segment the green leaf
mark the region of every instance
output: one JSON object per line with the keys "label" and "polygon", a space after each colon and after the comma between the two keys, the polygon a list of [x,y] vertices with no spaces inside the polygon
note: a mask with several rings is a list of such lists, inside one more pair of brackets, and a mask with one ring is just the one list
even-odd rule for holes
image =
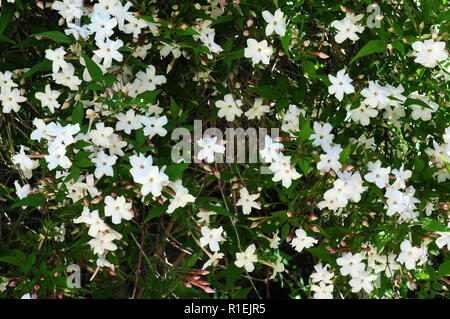
{"label": "green leaf", "polygon": [[254,288],[252,287],[246,287],[248,288],[244,288],[237,290],[237,291],[233,296],[234,299],[243,299],[247,298],[248,293]]}
{"label": "green leaf", "polygon": [[171,117],[174,121],[178,116],[178,114],[180,109],[178,105],[175,100],[171,97],[170,98],[170,111]]}
{"label": "green leaf", "polygon": [[71,177],[75,183],[77,181],[80,175],[80,168],[75,165],[72,165],[71,168]]}
{"label": "green leaf", "polygon": [[77,164],[79,167],[84,168],[95,166],[95,163],[94,163],[87,159],[83,159],[79,161]]}
{"label": "green leaf", "polygon": [[307,248],[308,251],[321,260],[324,261],[331,263],[335,263],[336,256],[335,258],[326,248],[322,247],[314,247],[312,248]]}
{"label": "green leaf", "polygon": [[240,268],[236,266],[232,263],[231,262],[228,266],[228,268],[226,271],[226,282],[225,289],[227,290],[232,287],[232,286],[237,279],[241,277],[244,271],[243,268]]}
{"label": "green leaf", "polygon": [[15,256],[3,256],[1,257],[0,258],[0,262],[3,262],[15,265],[15,266],[19,266],[23,263]]}
{"label": "green leaf", "polygon": [[348,144],[340,154],[339,162],[344,163],[346,162],[351,151],[351,148],[352,144]]}
{"label": "green leaf", "polygon": [[151,91],[146,91],[136,96],[131,102],[131,104],[142,103],[153,103],[157,96],[161,90],[157,89],[159,90]]}
{"label": "green leaf", "polygon": [[56,42],[60,42],[70,44],[72,43],[72,40],[63,33],[58,31],[49,31],[47,32],[39,33],[30,35],[30,37],[38,37],[36,36],[47,38],[52,40]]}
{"label": "green leaf", "polygon": [[280,98],[280,94],[279,90],[275,87],[267,86],[269,85],[266,85],[255,88],[251,88],[246,91],[248,92],[257,94],[264,98],[274,100],[276,100]]}
{"label": "green leaf", "polygon": [[91,143],[83,140],[81,140],[77,141],[74,145],[74,148],[80,150],[85,147],[92,145]]}
{"label": "green leaf", "polygon": [[115,81],[114,75],[110,73],[109,73],[104,76],[105,85],[107,88],[111,88],[113,85]]}
{"label": "green leaf", "polygon": [[290,29],[288,29],[285,34],[285,36],[281,38],[281,41],[283,49],[287,55],[289,59],[291,58],[289,52],[289,46],[291,38],[292,32],[292,30]]}
{"label": "green leaf", "polygon": [[177,35],[181,36],[196,35],[200,35],[196,30],[189,26],[184,29],[177,29],[176,31]]}
{"label": "green leaf", "polygon": [[444,277],[445,276],[450,275],[450,260],[446,260],[439,266],[438,270],[438,274],[440,277]]}
{"label": "green leaf", "polygon": [[14,208],[23,206],[32,207],[37,207],[42,205],[46,202],[46,198],[43,194],[39,193],[37,194],[31,194],[27,196],[27,197],[13,203],[10,207],[10,208]]}
{"label": "green leaf", "polygon": [[311,134],[310,118],[307,118],[304,122],[301,128],[300,135],[300,139],[303,141],[307,141],[309,138]]}
{"label": "green leaf", "polygon": [[75,124],[77,123],[81,125],[84,115],[84,108],[82,103],[80,101],[75,107],[72,112],[72,123]]}
{"label": "green leaf", "polygon": [[299,159],[298,163],[300,167],[300,168],[306,177],[307,174],[308,176],[308,171],[310,166],[309,161],[301,159]]}
{"label": "green leaf", "polygon": [[377,234],[376,239],[376,247],[378,252],[390,241],[395,237],[395,235],[397,232],[393,230],[389,231],[382,231]]}
{"label": "green leaf", "polygon": [[207,210],[215,212],[221,215],[232,217],[234,217],[232,213],[231,213],[227,210],[224,208],[220,206],[218,206],[207,204],[202,204],[202,207]]}
{"label": "green leaf", "polygon": [[355,60],[356,60],[361,57],[369,55],[375,53],[379,53],[384,51],[386,47],[386,42],[382,40],[370,40],[357,54],[350,62],[351,65]]}
{"label": "green leaf", "polygon": [[421,219],[420,222],[422,225],[422,229],[426,230],[424,231],[435,232],[437,231],[442,232],[450,232],[450,229],[444,224],[434,219],[428,218],[423,218],[425,219]]}
{"label": "green leaf", "polygon": [[189,165],[189,163],[182,163],[178,164],[174,164],[170,165],[166,168],[165,173],[169,176],[170,180],[175,180],[181,178],[182,175]]}
{"label": "green leaf", "polygon": [[144,223],[148,222],[149,221],[154,218],[158,217],[164,214],[167,210],[167,205],[164,206],[156,204],[150,207],[150,214],[145,218]]}
{"label": "green leaf", "polygon": [[11,44],[15,44],[15,42],[6,36],[1,34],[0,35],[0,42],[6,42]]}
{"label": "green leaf", "polygon": [[84,87],[84,89],[94,91],[100,91],[105,89],[100,85],[101,84],[94,82],[92,82],[88,84]]}
{"label": "green leaf", "polygon": [[301,62],[304,72],[313,75],[317,74],[316,73],[315,67],[313,62],[309,60],[304,60]]}
{"label": "green leaf", "polygon": [[13,16],[14,12],[14,6],[10,4],[6,4],[4,3],[3,5],[1,14],[0,19],[0,34],[2,34],[4,30],[5,30]]}
{"label": "green leaf", "polygon": [[49,60],[45,59],[45,60],[37,64],[36,64],[32,67],[27,72],[23,74],[22,79],[24,79],[31,76],[32,75],[37,72],[45,70],[51,70],[52,66],[52,62]]}
{"label": "green leaf", "polygon": [[91,58],[90,58],[85,54],[83,54],[83,57],[86,64],[86,66],[91,77],[94,81],[101,82],[103,81],[103,73],[99,66],[94,62],[93,62]]}

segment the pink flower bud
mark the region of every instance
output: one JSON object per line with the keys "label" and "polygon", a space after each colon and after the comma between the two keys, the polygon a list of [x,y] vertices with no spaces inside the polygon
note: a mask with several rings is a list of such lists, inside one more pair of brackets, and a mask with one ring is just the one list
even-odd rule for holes
{"label": "pink flower bud", "polygon": [[308,223],[307,227],[311,229],[313,231],[317,233],[321,232],[320,231],[316,226],[312,225],[309,225]]}
{"label": "pink flower bud", "polygon": [[36,4],[39,8],[43,10],[44,9],[44,5],[42,1],[40,0],[36,0]]}
{"label": "pink flower bud", "polygon": [[17,285],[17,281],[11,281],[8,286],[11,287],[15,287]]}
{"label": "pink flower bud", "polygon": [[251,27],[252,26],[254,21],[253,22],[253,18],[250,18],[247,22],[247,27]]}
{"label": "pink flower bud", "polygon": [[40,285],[39,284],[35,284],[34,286],[34,290],[37,291],[40,289]]}
{"label": "pink flower bud", "polygon": [[309,215],[306,217],[312,221],[316,220],[319,218],[317,216],[313,215]]}
{"label": "pink flower bud", "polygon": [[289,218],[293,217],[293,213],[291,211],[287,211],[287,215]]}
{"label": "pink flower bud", "polygon": [[288,243],[292,240],[293,236],[293,232],[292,230],[286,238],[286,242]]}
{"label": "pink flower bud", "polygon": [[34,292],[31,296],[31,299],[37,299],[37,293]]}
{"label": "pink flower bud", "polygon": [[318,173],[322,176],[323,176],[327,173],[323,170],[322,170]]}
{"label": "pink flower bud", "polygon": [[64,298],[63,297],[62,293],[60,292],[58,292],[57,297],[60,299]]}
{"label": "pink flower bud", "polygon": [[319,57],[323,59],[329,58],[329,56],[322,52],[316,52],[314,51],[310,53],[312,53],[312,54]]}
{"label": "pink flower bud", "polygon": [[369,224],[367,220],[366,219],[362,219],[361,221],[363,226],[368,227],[369,227]]}
{"label": "pink flower bud", "polygon": [[180,282],[187,287],[192,288],[192,284],[190,282],[186,282],[182,281]]}
{"label": "pink flower bud", "polygon": [[243,35],[245,36],[249,36],[250,35],[250,31],[248,30],[244,30]]}
{"label": "pink flower bud", "polygon": [[203,290],[207,293],[215,293],[215,290],[210,287],[204,287]]}
{"label": "pink flower bud", "polygon": [[114,270],[113,269],[109,269],[106,271],[108,271],[110,275],[115,276],[116,276],[116,274]]}

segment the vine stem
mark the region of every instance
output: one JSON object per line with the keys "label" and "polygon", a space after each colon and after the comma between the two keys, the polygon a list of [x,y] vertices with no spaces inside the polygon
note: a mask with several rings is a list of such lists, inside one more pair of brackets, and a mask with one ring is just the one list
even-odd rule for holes
{"label": "vine stem", "polygon": [[138,264],[138,268],[136,271],[136,277],[133,292],[131,298],[132,299],[136,298],[135,297],[136,292],[139,279],[139,276],[141,265],[142,256],[143,252],[144,234],[144,229],[142,226],[141,236],[141,240],[139,254]]}

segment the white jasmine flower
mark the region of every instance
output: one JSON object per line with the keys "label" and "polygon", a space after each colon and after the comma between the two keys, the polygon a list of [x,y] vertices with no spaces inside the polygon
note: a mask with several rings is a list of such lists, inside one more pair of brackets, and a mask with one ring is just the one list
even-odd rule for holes
{"label": "white jasmine flower", "polygon": [[259,209],[257,210],[261,209],[261,207],[255,200],[259,198],[261,194],[254,194],[250,195],[248,191],[244,186],[240,191],[240,199],[237,201],[236,206],[242,206],[243,213],[247,215],[250,214],[252,208]]}
{"label": "white jasmine flower", "polygon": [[220,100],[215,102],[215,106],[219,109],[218,113],[218,117],[222,118],[225,117],[227,121],[234,121],[236,115],[238,118],[243,113],[239,106],[242,106],[242,101],[240,100],[234,100],[233,96],[231,94],[227,94],[224,96],[224,100]]}
{"label": "white jasmine flower", "polygon": [[235,265],[240,268],[244,267],[247,272],[252,272],[255,268],[253,263],[254,263],[258,261],[257,256],[254,252],[255,252],[256,248],[254,244],[251,244],[245,251],[245,252],[236,253],[236,258]]}
{"label": "white jasmine flower", "polygon": [[329,73],[328,77],[332,85],[328,87],[328,90],[329,94],[335,95],[338,100],[342,101],[344,94],[350,94],[355,92],[354,87],[351,83],[353,81],[352,80],[346,72],[345,69],[341,69],[343,70],[338,71],[337,75],[333,76]]}
{"label": "white jasmine flower", "polygon": [[270,62],[270,58],[273,53],[273,48],[268,45],[267,40],[263,40],[259,42],[257,40],[253,39],[249,38],[251,39],[247,39],[247,46],[244,50],[244,56],[247,58],[251,58],[252,60],[253,65],[258,63],[261,62],[264,64],[268,64]]}

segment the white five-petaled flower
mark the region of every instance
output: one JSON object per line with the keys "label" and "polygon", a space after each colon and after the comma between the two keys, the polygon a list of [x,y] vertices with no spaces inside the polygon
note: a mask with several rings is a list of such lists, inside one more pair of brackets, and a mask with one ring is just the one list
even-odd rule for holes
{"label": "white five-petaled flower", "polygon": [[385,168],[381,167],[381,162],[382,161],[378,160],[374,163],[369,161],[368,165],[369,173],[365,174],[364,178],[369,182],[375,183],[379,188],[384,188],[387,186],[385,185],[389,183],[389,175],[391,171],[390,167]]}
{"label": "white five-petaled flower", "polygon": [[300,228],[295,231],[295,233],[296,237],[292,239],[291,244],[291,245],[296,251],[300,252],[305,248],[309,248],[311,247],[318,242],[318,240],[312,237],[307,236],[306,232],[302,229]]}
{"label": "white five-petaled flower", "polygon": [[326,283],[322,282],[320,282],[319,285],[311,285],[311,289],[314,293],[313,299],[333,299],[333,294],[332,294],[334,287],[334,285],[327,285]]}
{"label": "white five-petaled flower", "polygon": [[154,66],[153,65],[149,65],[148,69],[147,67],[145,74],[143,71],[139,71],[136,75],[136,79],[140,81],[141,83],[140,93],[141,93],[148,90],[149,91],[153,91],[156,89],[156,85],[160,85],[166,83],[166,77],[163,75],[156,75],[156,70]]}
{"label": "white five-petaled flower", "polygon": [[332,128],[331,124],[327,123],[323,124],[325,125],[321,125],[317,122],[314,122],[313,127],[313,129],[314,133],[310,135],[310,140],[313,140],[313,145],[316,146],[321,146],[324,151],[326,151],[329,147],[333,140],[334,136],[331,132]]}
{"label": "white five-petaled flower", "polygon": [[233,121],[235,118],[235,116],[239,117],[243,113],[239,106],[242,106],[242,102],[240,99],[236,100],[235,101],[233,97],[231,94],[227,94],[224,96],[224,100],[220,100],[215,102],[215,106],[219,109],[218,113],[218,117],[222,118],[225,117],[227,121]]}
{"label": "white five-petaled flower", "polygon": [[48,163],[48,168],[51,170],[55,169],[58,165],[62,167],[67,169],[71,167],[72,163],[69,158],[65,155],[66,153],[66,149],[65,145],[56,143],[52,143],[48,148],[49,155],[44,156],[45,159]]}
{"label": "white five-petaled flower", "polygon": [[110,39],[106,39],[106,41],[97,41],[96,44],[99,49],[98,50],[94,50],[94,54],[101,59],[103,59],[103,65],[106,69],[112,65],[112,61],[115,60],[121,62],[123,58],[122,54],[117,50],[123,46],[123,41],[119,39],[115,41]]}
{"label": "white five-petaled flower", "polygon": [[[438,234],[440,237],[435,240],[436,245],[440,248],[442,249],[445,246],[447,246],[447,249],[450,250],[450,232],[441,232],[437,231],[436,234]],[[449,227],[450,227],[450,223],[446,226]]]}
{"label": "white five-petaled flower", "polygon": [[240,199],[237,201],[236,206],[242,206],[243,213],[247,215],[251,212],[252,208],[259,209],[257,210],[261,209],[261,207],[255,200],[259,198],[261,194],[254,194],[250,195],[247,189],[245,187],[240,190]]}
{"label": "white five-petaled flower", "polygon": [[280,36],[284,36],[286,31],[286,19],[283,15],[283,13],[280,8],[278,8],[273,15],[268,11],[264,11],[263,10],[262,15],[265,21],[268,23],[265,29],[265,32],[266,36],[270,36],[274,31]]}
{"label": "white five-petaled flower", "polygon": [[265,141],[264,148],[260,150],[259,151],[261,157],[265,162],[270,163],[275,160],[278,160],[280,156],[280,149],[284,148],[282,143],[274,143],[272,139],[269,135],[265,135]]}
{"label": "white five-petaled flower", "polygon": [[340,273],[344,276],[348,275],[349,273],[353,278],[353,276],[357,276],[359,272],[364,271],[365,267],[365,264],[361,262],[363,258],[363,256],[359,253],[354,254],[354,255],[350,252],[341,257],[336,259],[337,265],[341,266],[340,271]]}
{"label": "white five-petaled flower", "polygon": [[154,137],[155,135],[164,136],[167,134],[167,131],[163,126],[167,124],[168,120],[166,116],[164,115],[165,116],[150,117],[142,116],[140,117],[140,121],[144,127],[144,135],[149,137],[150,139]]}
{"label": "white five-petaled flower", "polygon": [[60,47],[54,50],[50,49],[46,49],[45,51],[46,55],[45,56],[48,60],[52,61],[52,69],[53,73],[57,73],[60,69],[65,69],[68,67],[69,63],[64,60],[64,55],[65,57],[66,52],[63,47]]}
{"label": "white five-petaled flower", "polygon": [[223,230],[221,226],[219,228],[215,229],[211,229],[207,226],[203,226],[202,228],[201,226],[201,232],[203,236],[203,237],[200,238],[200,246],[203,247],[209,244],[210,250],[214,252],[215,252],[219,251],[220,247],[219,248],[219,243],[222,239],[222,232]]}
{"label": "white five-petaled flower", "polygon": [[176,191],[174,199],[170,199],[170,203],[168,207],[167,213],[170,214],[176,209],[180,207],[185,207],[188,202],[193,202],[195,201],[195,197],[190,194],[189,193],[188,189],[182,186],[181,182],[177,183],[176,182],[174,187],[173,187]]}
{"label": "white five-petaled flower", "polygon": [[445,42],[439,42],[429,39],[422,42],[421,41],[417,41],[412,44],[412,48],[416,51],[412,55],[416,57],[414,61],[421,64],[426,67],[433,68],[440,62],[447,60],[448,54],[445,48]]}
{"label": "white five-petaled flower", "polygon": [[113,224],[120,224],[122,219],[129,220],[133,217],[131,210],[133,204],[127,202],[124,196],[119,196],[115,199],[111,196],[106,196],[105,201],[104,199],[105,205],[105,216],[111,216]]}
{"label": "white five-petaled flower", "polygon": [[268,45],[267,40],[263,40],[259,42],[256,40],[251,38],[247,40],[247,46],[244,50],[244,56],[247,58],[251,58],[253,65],[261,62],[264,64],[268,64],[273,53],[273,48]]}
{"label": "white five-petaled flower", "polygon": [[245,114],[248,118],[250,120],[256,118],[261,119],[262,116],[270,111],[270,106],[268,105],[263,105],[263,100],[260,98],[256,98],[254,103],[253,107],[248,110]]}
{"label": "white five-petaled flower", "polygon": [[22,185],[21,187],[17,180],[14,183],[16,189],[16,193],[20,200],[21,199],[26,198],[31,191],[31,188],[29,184],[25,184],[22,188]]}
{"label": "white five-petaled flower", "polygon": [[133,109],[129,109],[125,114],[121,113],[117,114],[116,117],[119,120],[116,122],[116,126],[115,128],[117,131],[122,130],[127,134],[130,134],[132,130],[136,130],[142,127],[142,124],[139,116],[136,116],[135,112]]}
{"label": "white five-petaled flower", "polygon": [[330,284],[332,283],[331,279],[334,277],[334,273],[327,270],[331,266],[327,263],[324,267],[322,264],[318,264],[314,266],[315,272],[310,275],[310,277],[313,283],[318,282],[322,282],[326,284]]}
{"label": "white five-petaled flower", "polygon": [[420,258],[422,254],[422,250],[419,248],[411,245],[411,243],[409,240],[405,239],[401,244],[400,246],[401,252],[399,255],[396,260],[400,263],[404,264],[407,269],[411,270],[416,268],[416,263]]}
{"label": "white five-petaled flower", "polygon": [[204,138],[197,141],[195,142],[202,148],[199,152],[197,156],[197,159],[201,161],[201,160],[205,159],[206,161],[210,163],[214,162],[215,153],[218,153],[223,154],[225,151],[225,147],[222,145],[217,144],[217,137],[212,137],[214,138]]}
{"label": "white five-petaled flower", "polygon": [[1,86],[0,93],[0,99],[1,103],[3,106],[3,113],[10,113],[12,109],[13,111],[18,112],[19,111],[21,106],[17,103],[21,103],[26,101],[26,97],[22,96],[20,92],[17,88],[13,88],[8,86]]}
{"label": "white five-petaled flower", "polygon": [[94,172],[94,174],[96,178],[100,178],[104,175],[113,177],[114,173],[113,170],[113,166],[116,162],[118,156],[114,155],[110,156],[105,154],[103,150],[102,150],[98,153],[97,153],[96,157],[92,159],[92,162],[96,164],[96,168]]}
{"label": "white five-petaled flower", "polygon": [[255,253],[256,247],[254,244],[252,244],[243,252],[236,253],[236,258],[235,265],[240,268],[244,267],[247,272],[251,272],[253,271],[255,267],[253,263],[257,262],[258,261],[257,256]]}
{"label": "white five-petaled flower", "polygon": [[364,31],[364,27],[356,24],[356,22],[360,20],[364,15],[360,15],[356,16],[353,14],[348,14],[345,18],[341,20],[336,20],[332,22],[331,26],[337,29],[338,31],[334,38],[337,43],[341,43],[348,39],[355,41],[359,39],[359,36],[355,33],[360,33]]}
{"label": "white five-petaled flower", "polygon": [[349,283],[352,288],[352,292],[359,292],[362,288],[368,294],[372,293],[373,287],[371,283],[373,281],[377,278],[377,275],[372,275],[367,271],[361,271],[356,274],[355,274],[349,282]]}
{"label": "white five-petaled flower", "polygon": [[350,94],[355,92],[354,88],[355,87],[351,84],[352,80],[346,72],[345,69],[341,69],[343,70],[338,71],[335,77],[329,73],[328,77],[332,85],[328,87],[328,90],[329,94],[335,95],[338,100],[342,101],[344,94]]}
{"label": "white five-petaled flower", "polygon": [[61,106],[57,99],[60,95],[61,94],[60,92],[55,90],[51,90],[50,84],[47,84],[45,88],[45,92],[36,92],[35,97],[41,101],[42,108],[43,107],[48,107],[52,113],[54,113],[54,109],[59,107]]}
{"label": "white five-petaled flower", "polygon": [[293,180],[299,179],[301,175],[298,173],[293,165],[291,165],[291,156],[284,156],[281,152],[279,157],[273,161],[269,168],[274,174],[272,180],[275,182],[282,181],[282,185],[288,189],[291,185]]}

